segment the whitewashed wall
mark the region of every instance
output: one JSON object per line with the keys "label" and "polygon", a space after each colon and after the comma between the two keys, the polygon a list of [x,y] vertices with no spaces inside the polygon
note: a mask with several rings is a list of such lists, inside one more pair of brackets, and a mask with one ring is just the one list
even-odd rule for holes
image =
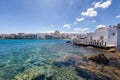
{"label": "whitewashed wall", "polygon": [[108,40],[107,44],[110,46],[117,46],[117,29],[115,28],[109,28],[108,31]]}
{"label": "whitewashed wall", "polygon": [[92,36],[92,40],[100,41],[100,37],[103,36],[104,40],[103,38],[104,42],[106,42],[107,44],[108,34],[107,28],[102,28],[104,29],[98,29],[93,33],[89,33],[87,34],[87,38],[89,41]]}
{"label": "whitewashed wall", "polygon": [[116,27],[118,27],[117,30],[117,51],[120,52],[120,24]]}

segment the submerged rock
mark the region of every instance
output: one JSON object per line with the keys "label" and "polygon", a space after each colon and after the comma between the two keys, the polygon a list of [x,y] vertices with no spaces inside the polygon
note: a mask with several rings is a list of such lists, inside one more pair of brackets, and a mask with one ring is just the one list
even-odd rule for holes
{"label": "submerged rock", "polygon": [[72,44],[72,42],[70,41],[66,41],[66,43],[68,43]]}
{"label": "submerged rock", "polygon": [[53,80],[53,76],[47,77],[44,75],[39,75],[34,78],[30,80]]}
{"label": "submerged rock", "polygon": [[41,75],[37,76],[31,80],[45,80],[45,75]]}
{"label": "submerged rock", "polygon": [[0,68],[6,66],[6,64],[5,63],[1,63],[0,66]]}
{"label": "submerged rock", "polygon": [[28,63],[32,64],[36,62],[38,60],[34,59],[30,59],[32,60],[28,61]]}
{"label": "submerged rock", "polygon": [[112,80],[110,78],[103,75],[98,75],[95,73],[85,69],[79,68],[74,69],[76,70],[78,76],[79,76],[85,79],[86,80]]}
{"label": "submerged rock", "polygon": [[75,63],[75,61],[71,59],[68,60],[63,62],[55,62],[52,64],[58,67],[68,66],[76,64]]}
{"label": "submerged rock", "polygon": [[[44,78],[47,77],[48,79],[53,73],[51,72],[55,71],[51,69],[51,66],[47,66],[41,67],[35,66],[31,68],[30,68],[26,70],[25,70],[19,74],[15,76],[12,80],[45,80]],[[41,78],[42,79],[40,79],[40,78]],[[44,76],[45,76],[45,77],[44,77]]]}

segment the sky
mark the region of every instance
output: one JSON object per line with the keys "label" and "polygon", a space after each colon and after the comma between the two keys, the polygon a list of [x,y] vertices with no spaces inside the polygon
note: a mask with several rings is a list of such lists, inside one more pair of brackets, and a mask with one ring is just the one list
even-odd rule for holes
{"label": "sky", "polygon": [[21,33],[19,32],[28,33],[33,33],[48,32],[52,32],[56,30],[59,30],[60,32],[77,33],[87,33],[95,31],[98,28],[103,27],[107,27],[110,25],[118,25],[116,24],[120,23],[120,0],[0,0],[0,33]]}

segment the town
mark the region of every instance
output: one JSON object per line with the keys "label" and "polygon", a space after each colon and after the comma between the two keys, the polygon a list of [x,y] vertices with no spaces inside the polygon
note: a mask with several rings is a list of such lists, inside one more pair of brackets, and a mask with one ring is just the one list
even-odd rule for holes
{"label": "town", "polygon": [[24,33],[12,34],[0,34],[0,39],[70,39],[74,37],[75,36],[79,37],[79,34],[71,33],[61,33],[58,31],[56,31],[52,33],[35,33],[37,34],[33,33],[29,33],[31,34]]}
{"label": "town", "polygon": [[120,34],[120,24],[115,25],[111,26],[111,25],[108,27],[102,27],[95,30],[97,31],[90,33],[83,34],[77,33],[59,33],[61,32],[56,30],[55,32],[51,33],[35,33],[37,34],[33,33],[28,34],[26,33],[10,34],[0,34],[0,39],[36,39],[40,40],[49,39],[71,39],[73,40],[73,44],[78,45],[86,46],[90,46],[102,48],[108,49],[113,48],[117,49],[115,50],[119,52],[120,52],[120,36],[119,38]]}

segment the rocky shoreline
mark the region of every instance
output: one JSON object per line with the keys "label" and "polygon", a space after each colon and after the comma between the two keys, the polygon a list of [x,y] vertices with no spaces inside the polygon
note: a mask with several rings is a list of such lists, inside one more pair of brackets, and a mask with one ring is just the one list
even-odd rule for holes
{"label": "rocky shoreline", "polygon": [[[120,53],[110,52],[112,53],[104,53],[103,55],[103,53],[87,56],[86,56],[82,58],[79,55],[73,54],[66,56],[59,61],[54,63],[54,65],[56,65],[58,67],[65,66],[74,65],[75,69],[76,67],[77,73],[78,71],[81,77],[81,75],[83,76],[84,74],[82,74],[83,73],[85,72],[81,71],[83,72],[81,74],[81,72],[79,71],[83,70],[86,72],[89,72],[85,74],[85,75],[88,75],[86,76],[90,78],[87,79],[102,80],[120,80],[120,76],[119,78],[120,74]],[[89,76],[92,75],[91,77]]]}
{"label": "rocky shoreline", "polygon": [[90,66],[84,66],[85,69],[86,67],[86,69],[96,73],[99,74],[107,76],[113,80],[120,80],[120,76],[119,78],[120,74],[120,53],[107,53],[103,54],[98,54],[90,56],[87,56],[86,59],[90,62],[92,62],[92,65]]}

